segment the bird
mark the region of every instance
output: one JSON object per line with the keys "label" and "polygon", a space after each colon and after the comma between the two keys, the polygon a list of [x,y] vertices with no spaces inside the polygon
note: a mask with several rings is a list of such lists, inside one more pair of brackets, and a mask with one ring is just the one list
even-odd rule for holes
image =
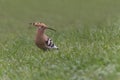
{"label": "bird", "polygon": [[51,28],[50,28],[45,24],[41,22],[34,22],[29,24],[38,28],[37,29],[35,41],[36,46],[44,51],[50,50],[53,49],[57,49],[58,51],[58,47],[53,43],[52,39],[51,39],[45,34],[45,30],[48,29],[55,31],[57,31],[55,29]]}

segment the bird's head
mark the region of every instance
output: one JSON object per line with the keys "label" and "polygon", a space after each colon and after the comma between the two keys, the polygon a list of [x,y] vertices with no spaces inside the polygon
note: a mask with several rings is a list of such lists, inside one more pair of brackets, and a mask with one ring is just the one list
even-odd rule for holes
{"label": "bird's head", "polygon": [[35,23],[31,23],[29,24],[37,27],[37,28],[44,31],[45,29],[49,29],[55,31],[57,30],[50,28],[48,28],[48,26],[41,22],[33,22]]}

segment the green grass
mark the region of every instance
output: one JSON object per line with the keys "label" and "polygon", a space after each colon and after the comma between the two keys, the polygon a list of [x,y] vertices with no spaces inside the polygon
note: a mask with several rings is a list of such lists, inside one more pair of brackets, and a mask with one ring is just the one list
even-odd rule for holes
{"label": "green grass", "polygon": [[[0,0],[0,80],[119,80],[120,78],[120,18],[119,16],[120,10],[119,6],[120,2],[119,0],[90,0],[92,1],[86,0],[43,0],[45,1],[39,0]],[[57,30],[57,32],[46,31],[46,35],[47,34],[53,39],[55,43],[60,49],[57,51],[49,51],[45,52],[36,47],[34,43],[35,34],[36,29],[29,26],[28,23],[31,22],[39,21],[45,23],[51,27]]]}

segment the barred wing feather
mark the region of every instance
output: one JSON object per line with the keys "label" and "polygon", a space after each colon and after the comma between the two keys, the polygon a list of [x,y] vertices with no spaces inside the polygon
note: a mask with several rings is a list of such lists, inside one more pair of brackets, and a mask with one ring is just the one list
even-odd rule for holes
{"label": "barred wing feather", "polygon": [[50,50],[51,49],[54,48],[54,49],[58,49],[58,48],[49,37],[48,40],[47,39],[46,44]]}

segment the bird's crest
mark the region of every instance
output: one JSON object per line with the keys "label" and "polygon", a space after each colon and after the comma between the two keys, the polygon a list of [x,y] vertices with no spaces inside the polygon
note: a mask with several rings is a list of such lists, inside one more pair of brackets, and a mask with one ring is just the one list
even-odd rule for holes
{"label": "bird's crest", "polygon": [[47,27],[47,25],[41,22],[34,22],[29,24],[37,27],[44,26],[42,27]]}
{"label": "bird's crest", "polygon": [[48,27],[47,25],[41,22],[35,22],[31,23],[28,24],[38,27],[42,27],[46,29],[50,29],[50,30],[57,31],[55,29],[49,28]]}

